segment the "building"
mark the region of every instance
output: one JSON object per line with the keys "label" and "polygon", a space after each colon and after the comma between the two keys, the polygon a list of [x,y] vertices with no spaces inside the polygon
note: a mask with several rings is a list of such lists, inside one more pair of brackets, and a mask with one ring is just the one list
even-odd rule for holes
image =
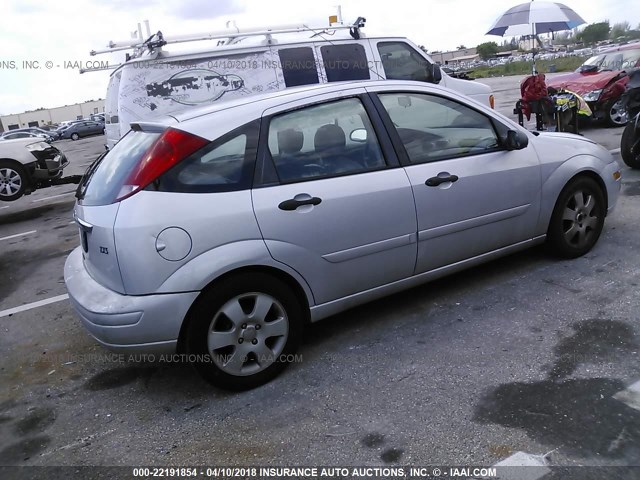
{"label": "building", "polygon": [[430,52],[429,54],[433,59],[436,62],[442,65],[447,65],[453,63],[458,63],[464,61],[471,61],[475,60],[480,57],[477,54],[476,48],[467,48],[454,51],[442,52]]}
{"label": "building", "polygon": [[90,101],[48,109],[40,109],[17,114],[5,115],[0,115],[0,132],[21,128],[32,127],[39,127],[56,124],[65,121],[75,120],[84,118],[88,118],[93,114],[105,112],[105,103],[103,99],[99,99]]}

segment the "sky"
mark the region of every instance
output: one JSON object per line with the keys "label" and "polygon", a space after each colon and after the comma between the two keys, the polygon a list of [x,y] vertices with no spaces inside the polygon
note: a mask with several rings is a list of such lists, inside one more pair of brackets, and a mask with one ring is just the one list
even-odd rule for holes
{"label": "sky", "polygon": [[[298,0],[147,0],[140,2],[125,0],[68,0],[52,2],[37,0],[4,0],[0,17],[0,116],[40,108],[49,108],[105,97],[109,71],[79,74],[79,64],[97,60],[114,64],[124,61],[124,52],[91,57],[89,51],[103,47],[111,40],[128,40],[140,21],[149,20],[152,32],[160,30],[166,35],[173,35],[222,30],[230,20],[241,28],[295,24],[326,25],[329,16],[336,13],[336,5],[341,4],[344,22],[351,22],[361,15],[368,20],[364,31],[369,35],[405,36],[430,50],[452,50],[461,44],[471,48],[485,41],[501,42],[503,38],[483,35],[504,11],[522,1],[516,0],[362,0],[316,0],[309,2]],[[572,8],[589,23],[608,20],[613,24],[627,20],[635,28],[640,22],[640,0],[563,0],[564,4]]]}

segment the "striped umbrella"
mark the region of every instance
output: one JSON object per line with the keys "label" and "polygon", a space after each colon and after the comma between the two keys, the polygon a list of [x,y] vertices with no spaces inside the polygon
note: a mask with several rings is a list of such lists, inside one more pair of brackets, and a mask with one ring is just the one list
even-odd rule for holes
{"label": "striped umbrella", "polygon": [[575,11],[561,3],[538,1],[533,1],[521,4],[511,8],[498,18],[486,35],[511,36],[532,35],[569,30],[586,23]]}

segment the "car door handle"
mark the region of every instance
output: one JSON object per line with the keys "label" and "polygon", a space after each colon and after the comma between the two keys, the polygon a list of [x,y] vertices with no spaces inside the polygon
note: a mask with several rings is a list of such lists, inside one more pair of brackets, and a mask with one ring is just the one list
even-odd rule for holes
{"label": "car door handle", "polygon": [[425,184],[428,186],[433,187],[438,186],[443,183],[451,182],[455,182],[460,178],[456,175],[449,175],[447,176],[438,176],[432,177],[426,180]]}
{"label": "car door handle", "polygon": [[312,205],[316,206],[320,204],[322,200],[317,197],[311,197],[307,199],[303,199],[299,200],[294,198],[281,202],[278,206],[281,210],[290,211],[296,210],[298,207],[306,205]]}

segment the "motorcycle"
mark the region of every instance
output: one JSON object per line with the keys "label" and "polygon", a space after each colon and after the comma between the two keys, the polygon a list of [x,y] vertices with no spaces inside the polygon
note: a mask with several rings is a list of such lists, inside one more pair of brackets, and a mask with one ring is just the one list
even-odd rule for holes
{"label": "motorcycle", "polygon": [[627,111],[629,120],[622,135],[621,144],[621,155],[626,165],[634,169],[640,169],[640,68],[629,74],[629,80],[627,84],[625,92],[622,97],[623,104]]}

